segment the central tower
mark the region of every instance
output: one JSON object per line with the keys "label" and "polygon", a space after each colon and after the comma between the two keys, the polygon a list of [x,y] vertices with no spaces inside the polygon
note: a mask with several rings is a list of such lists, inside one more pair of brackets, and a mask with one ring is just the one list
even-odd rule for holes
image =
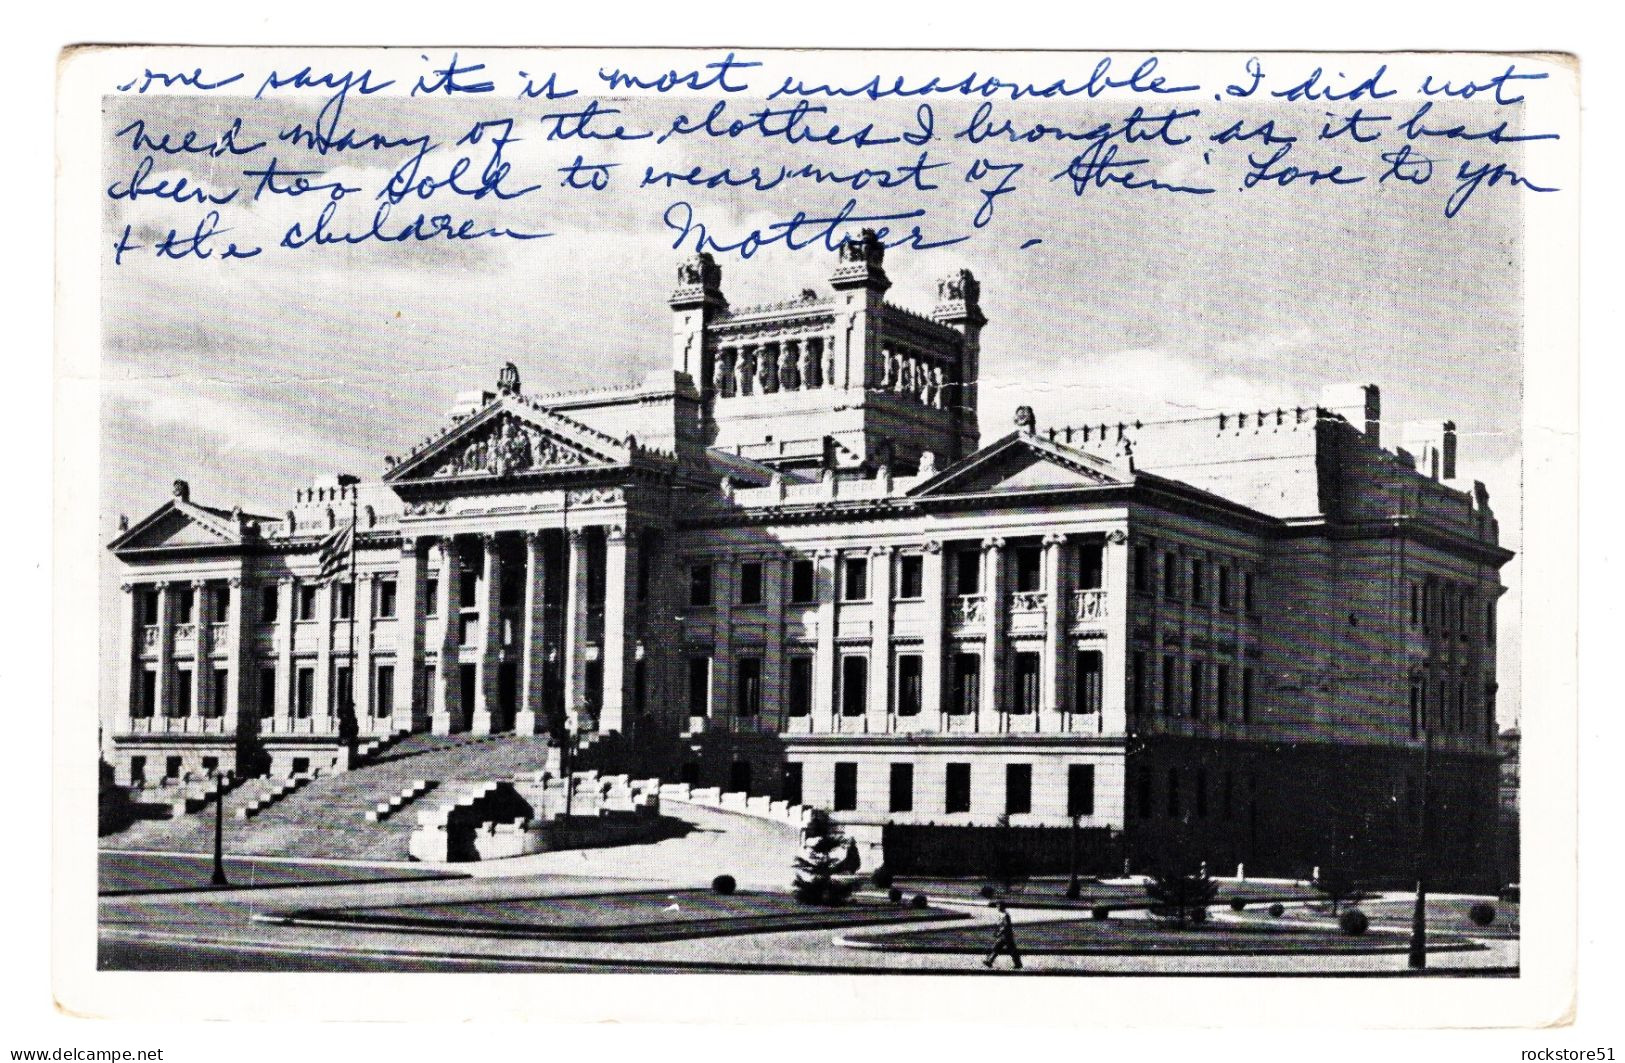
{"label": "central tower", "polygon": [[776,467],[814,473],[823,468],[872,470],[883,464],[898,472],[913,472],[929,452],[939,467],[977,449],[977,385],[980,331],[986,321],[979,308],[979,284],[967,269],[939,281],[937,305],[928,317],[885,302],[890,283],[884,268],[884,247],[871,229],[859,236],[840,245],[827,296],[808,288],[797,299],[732,309],[721,291],[721,270],[709,254],[696,255],[678,265],[678,286],[669,301],[674,313],[674,370],[688,374],[701,391],[708,443]]}

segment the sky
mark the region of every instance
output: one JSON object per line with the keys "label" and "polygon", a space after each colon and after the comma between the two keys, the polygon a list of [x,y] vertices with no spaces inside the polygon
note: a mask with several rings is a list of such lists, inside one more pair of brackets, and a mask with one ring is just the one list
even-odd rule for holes
{"label": "sky", "polygon": [[[1233,121],[1252,127],[1272,118],[1305,137],[1354,106],[1147,98],[998,101],[995,114],[1021,128],[1087,129],[1145,112],[1204,106],[1165,139],[1115,145],[1164,183],[1215,188],[1208,196],[1053,181],[1085,143],[951,138],[973,120],[977,101],[933,99],[934,141],[834,148],[754,135],[613,141],[547,140],[544,115],[583,108],[587,93],[565,100],[350,98],[340,127],[433,139],[420,173],[445,177],[449,161],[466,154],[476,175],[490,158],[492,126],[477,145],[454,144],[477,123],[515,117],[501,189],[537,188],[522,196],[407,198],[392,217],[449,211],[548,238],[286,249],[273,245],[289,225],[315,219],[324,193],[251,198],[256,179],[242,174],[276,155],[279,167],[322,171],[310,179],[363,189],[334,204],[337,220],[360,227],[409,149],[317,155],[277,140],[277,132],[317,120],[322,93],[266,98],[112,94],[103,99],[103,179],[112,192],[184,178],[216,197],[239,191],[220,211],[232,239],[266,246],[255,259],[158,261],[149,248],[172,227],[188,233],[206,207],[110,193],[101,202],[103,240],[144,246],[101,264],[103,542],[113,538],[119,513],[138,519],[165,501],[172,479],[188,479],[199,502],[279,514],[296,488],[333,471],[380,476],[386,454],[400,454],[442,424],[454,393],[492,385],[503,362],[516,363],[530,392],[630,382],[670,364],[669,295],[681,255],[662,217],[681,199],[722,243],[802,210],[814,216],[854,199],[869,213],[927,209],[921,227],[934,237],[970,236],[954,246],[888,251],[889,302],[929,312],[938,277],[967,266],[983,284],[981,423],[987,440],[1006,432],[1016,405],[1033,405],[1041,426],[1307,403],[1328,383],[1376,383],[1382,388],[1386,441],[1397,442],[1401,421],[1456,421],[1463,477],[1487,483],[1506,546],[1520,548],[1525,192],[1483,186],[1452,220],[1442,214],[1450,185],[1376,181],[1380,143],[1298,143],[1294,162],[1369,176],[1356,184],[1306,180],[1241,189],[1247,157],[1275,149],[1209,139]],[[925,150],[937,166],[919,186],[849,188],[789,179],[766,193],[637,186],[644,172],[816,166],[897,174]],[[720,253],[724,291],[735,306],[791,297],[808,287],[824,290],[834,259],[826,249],[768,246],[749,257]],[[241,116],[244,142],[266,141],[264,150],[220,158],[133,151],[129,125],[210,139]],[[876,136],[918,128],[917,100],[830,101],[817,121],[875,125]],[[598,99],[630,129],[662,130],[711,106],[691,96]],[[1502,691],[1517,690],[1518,561],[1503,569]],[[1440,173],[1492,157],[1525,165],[1517,145],[1427,141]],[[1486,127],[1517,109],[1439,101],[1429,121]],[[605,191],[561,189],[559,169],[576,158],[614,165]],[[1022,163],[983,228],[972,221],[1012,162]],[[771,105],[744,93],[726,101],[730,117]],[[1366,109],[1410,115],[1403,98]],[[1504,723],[1516,714],[1516,698],[1502,696]]]}

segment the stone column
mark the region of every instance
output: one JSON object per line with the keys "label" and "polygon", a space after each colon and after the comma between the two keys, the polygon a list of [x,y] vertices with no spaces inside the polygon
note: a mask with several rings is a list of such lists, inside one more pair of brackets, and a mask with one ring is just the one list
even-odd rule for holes
{"label": "stone column", "polygon": [[481,637],[476,680],[476,699],[470,719],[471,732],[478,735],[490,734],[494,728],[495,717],[500,710],[500,673],[503,638],[501,610],[501,588],[503,575],[498,535],[485,533],[482,537],[484,561],[483,578],[477,589],[476,606],[480,619]]}
{"label": "stone column", "polygon": [[729,727],[738,718],[734,680],[737,670],[734,665],[733,628],[732,620],[735,597],[737,558],[731,553],[724,552],[715,556],[713,564],[713,602],[714,630],[711,678],[713,719]]}
{"label": "stone column", "polygon": [[119,669],[115,689],[113,731],[117,734],[127,733],[132,730],[132,720],[135,710],[136,677],[141,666],[141,647],[137,634],[138,629],[137,616],[144,588],[141,584],[120,583],[120,596],[114,599],[119,610],[118,639]]}
{"label": "stone column", "polygon": [[[212,666],[210,636],[212,632],[208,599],[209,584],[203,580],[193,580],[190,585],[193,604],[194,649],[193,658],[193,715],[200,721],[207,719],[210,715],[212,687]],[[199,729],[205,726],[200,722]]]}
{"label": "stone column", "polygon": [[568,543],[567,581],[563,646],[565,713],[572,731],[579,731],[579,712],[585,701],[585,660],[588,620],[588,550],[587,531],[583,528],[570,528],[566,532]]}
{"label": "stone column", "polygon": [[351,663],[353,710],[360,733],[376,734],[381,728],[387,732],[389,724],[379,721],[373,710],[373,658],[372,654],[375,582],[373,573],[357,573],[352,605],[355,627],[354,646]]}
{"label": "stone column", "polygon": [[1068,614],[1068,605],[1064,563],[1067,538],[1064,534],[1050,533],[1043,537],[1043,582],[1046,592],[1044,655],[1041,670],[1042,695],[1039,716],[1050,715],[1050,720],[1035,720],[1035,729],[1060,731],[1065,729],[1065,713],[1070,701],[1069,693],[1064,688],[1070,669],[1062,658],[1066,642],[1065,633]]}
{"label": "stone column", "polygon": [[982,689],[977,729],[999,729],[1002,724],[1002,713],[1008,707],[1003,704],[1005,657],[1004,648],[1007,604],[1004,586],[1004,538],[990,537],[983,540],[983,581],[985,629],[981,679]]}
{"label": "stone column", "polygon": [[835,551],[823,548],[815,553],[815,587],[817,603],[817,640],[814,673],[814,703],[811,715],[811,729],[827,731],[834,729],[834,717],[840,710],[835,701],[837,655],[836,651],[837,601],[837,557]]}
{"label": "stone column", "polygon": [[546,533],[539,530],[525,532],[526,552],[526,573],[524,587],[523,637],[521,649],[520,703],[515,722],[515,732],[527,735],[547,733],[548,723],[544,709],[546,658],[546,549]]}
{"label": "stone column", "polygon": [[924,635],[922,646],[922,717],[934,720],[944,707],[942,685],[944,661],[945,607],[946,603],[942,543],[936,539],[925,542],[922,566],[922,586],[926,616]]}
{"label": "stone column", "polygon": [[441,557],[438,591],[438,609],[444,625],[436,674],[431,725],[435,734],[449,734],[463,729],[466,720],[461,702],[460,657],[461,566],[459,552],[454,539],[448,536],[440,539],[437,544]]}
{"label": "stone column", "polygon": [[226,734],[251,735],[253,728],[253,713],[244,711],[244,692],[254,688],[245,684],[246,672],[250,667],[252,657],[244,634],[247,629],[247,586],[240,576],[229,577],[227,585],[226,631],[225,636],[228,648],[227,667],[226,702],[222,709]]}
{"label": "stone column", "polygon": [[776,553],[763,561],[763,607],[767,622],[765,627],[760,717],[763,722],[771,721],[772,730],[783,730],[787,712],[784,695],[787,670],[784,663],[785,608],[789,570],[785,555]]}
{"label": "stone column", "polygon": [[[403,535],[397,578],[396,661],[397,705],[405,710],[408,730],[419,731],[428,730],[430,693],[425,690],[424,667],[427,567],[422,557],[420,539]],[[391,720],[390,730],[399,730],[398,722]]]}
{"label": "stone column", "polygon": [[292,576],[284,575],[279,578],[276,641],[278,653],[276,668],[277,672],[278,710],[272,721],[273,729],[277,729],[280,715],[280,729],[287,730],[295,714],[296,695],[295,656],[295,635],[294,616],[297,586]]}
{"label": "stone column", "polygon": [[606,529],[604,621],[603,625],[602,656],[603,692],[599,723],[599,733],[626,731],[626,707],[630,701],[629,686],[635,664],[632,658],[635,648],[635,624],[629,624],[627,616],[628,590],[636,580],[637,546],[635,534],[616,524]]}
{"label": "stone column", "polygon": [[870,646],[870,683],[867,713],[867,729],[872,732],[886,732],[891,730],[892,588],[893,549],[889,546],[875,546],[869,551],[871,615]]}
{"label": "stone column", "polygon": [[337,707],[333,699],[333,656],[332,649],[335,606],[336,583],[330,582],[319,585],[316,597],[317,611],[315,622],[317,641],[317,655],[312,713],[312,730],[336,729]]}
{"label": "stone column", "polygon": [[158,637],[155,685],[155,716],[167,720],[173,712],[174,660],[174,594],[171,581],[159,581],[154,585],[159,595],[158,618]]}
{"label": "stone column", "polygon": [[[1127,673],[1130,650],[1129,643],[1129,567],[1131,550],[1126,532],[1122,529],[1115,529],[1107,534],[1102,561],[1102,585],[1105,591],[1106,629],[1107,637],[1103,644],[1102,689],[1102,717],[1097,725],[1105,733],[1126,734],[1127,696]],[[1240,697],[1241,669],[1249,664],[1238,645],[1237,671],[1235,679],[1237,694],[1233,711],[1238,720],[1240,715]],[[1148,654],[1147,677],[1160,668],[1156,654]],[[1156,713],[1155,703],[1148,694],[1145,699],[1148,712]],[[1241,590],[1236,587],[1238,613],[1244,613],[1239,597]]]}

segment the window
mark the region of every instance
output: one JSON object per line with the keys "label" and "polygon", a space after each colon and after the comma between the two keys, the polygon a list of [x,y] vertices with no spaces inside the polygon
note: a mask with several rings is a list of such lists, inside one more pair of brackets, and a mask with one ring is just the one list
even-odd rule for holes
{"label": "window", "polygon": [[425,601],[424,606],[425,616],[430,617],[438,616],[439,610],[439,579],[435,577],[430,577],[425,580]]}
{"label": "window", "polygon": [[1132,676],[1131,703],[1136,714],[1146,713],[1148,706],[1148,697],[1146,665],[1146,653],[1142,650],[1134,650],[1131,659]]}
{"label": "window", "polygon": [[219,758],[216,756],[206,756],[201,758],[201,768],[204,774],[209,776],[213,776],[217,774],[219,769]]}
{"label": "window", "polygon": [[980,594],[981,558],[980,550],[960,550],[955,555],[955,581],[958,595]]}
{"label": "window", "polygon": [[1006,764],[1005,813],[1011,815],[1031,813],[1032,808],[1032,765],[1024,763]]}
{"label": "window", "polygon": [[1188,706],[1189,714],[1192,719],[1198,719],[1202,715],[1205,690],[1206,669],[1203,661],[1192,661],[1189,666],[1188,677]]}
{"label": "window", "polygon": [[921,713],[923,705],[923,656],[916,654],[902,654],[897,657],[895,704],[897,714],[901,716],[914,716]]}
{"label": "window", "polygon": [[192,588],[188,586],[177,590],[176,598],[174,622],[178,624],[187,624],[193,622],[194,604],[194,593]]}
{"label": "window", "polygon": [[1175,702],[1177,681],[1177,659],[1170,655],[1165,655],[1162,660],[1161,706],[1164,715],[1173,715],[1175,711]]}
{"label": "window", "polygon": [[1177,768],[1169,768],[1167,775],[1167,815],[1171,818],[1177,818],[1180,814],[1180,801],[1179,774]]}
{"label": "window", "polygon": [[688,713],[690,717],[704,717],[709,715],[710,701],[710,682],[711,660],[709,656],[696,656],[690,658],[688,664]]}
{"label": "window", "polygon": [[337,589],[335,608],[335,619],[342,620],[348,620],[353,617],[354,597],[354,583],[339,583]]}
{"label": "window", "polygon": [[1086,715],[1099,714],[1102,709],[1102,678],[1103,656],[1099,650],[1082,650],[1076,652],[1074,675],[1074,711]]}
{"label": "window", "polygon": [[333,687],[330,698],[334,715],[343,715],[352,711],[354,706],[353,697],[354,692],[352,667],[347,664],[336,664],[334,668]]}
{"label": "window", "polygon": [[167,756],[165,759],[165,779],[179,779],[183,772],[183,758],[180,756]]}
{"label": "window", "polygon": [[148,669],[141,672],[141,689],[136,710],[136,717],[146,719],[153,717],[156,713],[157,705],[157,675],[155,670]]}
{"label": "window", "polygon": [[897,598],[913,600],[923,598],[923,556],[918,554],[903,554],[898,559],[898,567]]}
{"label": "window", "polygon": [[314,669],[310,667],[300,667],[297,672],[295,714],[297,718],[306,719],[312,716],[314,701]]}
{"label": "window", "polygon": [[758,657],[751,656],[738,658],[736,664],[736,714],[744,719],[759,715],[761,704],[761,690],[762,660]]}
{"label": "window", "polygon": [[481,573],[473,567],[464,567],[459,574],[459,586],[458,590],[460,606],[464,609],[470,609],[474,607],[478,597],[478,590],[481,579]]}
{"label": "window", "polygon": [[802,559],[793,561],[791,567],[791,586],[790,599],[792,603],[812,603],[816,596],[816,574],[815,563],[811,560]]}
{"label": "window", "polygon": [[1174,600],[1178,598],[1178,583],[1179,579],[1177,554],[1171,550],[1164,553],[1163,574],[1163,596],[1167,599]]}
{"label": "window", "polygon": [[1136,592],[1147,593],[1151,590],[1152,574],[1149,548],[1144,544],[1136,544],[1133,549],[1133,587]]}
{"label": "window", "polygon": [[265,623],[274,623],[278,620],[280,596],[278,585],[268,585],[261,588],[260,609],[260,622]]}
{"label": "window", "polygon": [[174,717],[188,717],[192,714],[193,691],[193,672],[189,669],[175,669],[175,690],[172,702]]}
{"label": "window", "polygon": [[1418,626],[1420,618],[1420,589],[1416,581],[1410,581],[1409,586],[1409,626],[1414,629]]}
{"label": "window", "polygon": [[945,778],[945,812],[949,814],[968,813],[971,809],[971,764],[962,762],[951,762],[946,765]]}
{"label": "window", "polygon": [[1497,736],[1496,702],[1498,686],[1492,679],[1484,684],[1484,706],[1486,717],[1486,732],[1487,740],[1493,744]]}
{"label": "window", "polygon": [[373,711],[375,716],[386,717],[392,715],[394,708],[394,689],[395,669],[393,664],[379,664],[377,668],[373,696]]}
{"label": "window", "polygon": [[1196,772],[1195,779],[1195,798],[1196,814],[1198,818],[1206,818],[1208,813],[1207,790],[1207,778],[1205,769],[1198,768]]}
{"label": "window", "polygon": [[1241,675],[1241,688],[1240,709],[1242,722],[1249,722],[1253,706],[1254,673],[1251,667],[1243,667]]}
{"label": "window", "polygon": [[1222,610],[1232,610],[1234,605],[1233,601],[1229,566],[1221,565],[1217,569],[1217,603]]}
{"label": "window", "polygon": [[1466,708],[1467,700],[1466,693],[1467,689],[1465,681],[1458,681],[1456,688],[1456,700],[1457,726],[1459,731],[1465,732],[1467,728],[1467,713]]}
{"label": "window", "polygon": [[814,659],[808,656],[795,656],[788,659],[787,698],[787,711],[791,717],[805,717],[811,714],[813,699],[813,675]]}
{"label": "window", "polygon": [[1080,589],[1099,589],[1103,582],[1103,545],[1098,542],[1084,542],[1079,547],[1079,580],[1078,585]]}
{"label": "window", "polygon": [[159,624],[160,608],[160,592],[156,590],[146,590],[140,593],[139,601],[141,624],[148,626]]}
{"label": "window", "polygon": [[848,557],[843,560],[843,574],[842,597],[844,601],[863,601],[868,599],[868,560],[864,557]]}
{"label": "window", "polygon": [[690,565],[689,576],[689,605],[693,607],[710,607],[713,601],[712,576],[712,566],[707,564]]}
{"label": "window", "polygon": [[867,712],[868,690],[868,657],[853,654],[841,657],[840,684],[840,702],[843,716],[851,717],[862,716]]}
{"label": "window", "polygon": [[258,713],[260,718],[267,719],[275,715],[277,695],[277,676],[275,667],[263,667],[259,670]]}
{"label": "window", "polygon": [[1015,655],[1016,696],[1014,705],[1011,711],[1016,714],[1029,715],[1039,711],[1041,691],[1041,655],[1037,653],[1021,652]]}
{"label": "window", "polygon": [[784,765],[781,790],[782,799],[793,806],[802,803],[803,779],[803,765],[799,762],[789,762]]}
{"label": "window", "polygon": [[130,760],[130,780],[132,786],[141,787],[146,784],[146,776],[147,758],[143,756],[132,756]]}
{"label": "window", "polygon": [[834,766],[834,778],[833,811],[851,811],[857,809],[857,762],[836,762]]}
{"label": "window", "polygon": [[740,567],[739,604],[746,606],[760,605],[763,600],[763,565],[759,562],[744,562]]}
{"label": "window", "polygon": [[1092,764],[1070,764],[1068,768],[1068,798],[1067,813],[1069,817],[1085,817],[1094,815],[1094,802],[1095,770]]}
{"label": "window", "polygon": [[224,716],[229,702],[229,670],[224,668],[215,668],[212,674],[212,689],[208,715],[212,718],[219,718]]}
{"label": "window", "polygon": [[1216,719],[1223,720],[1227,717],[1230,697],[1231,669],[1229,665],[1221,663],[1215,666],[1216,688],[1216,694],[1214,706]]}
{"label": "window", "polygon": [[297,607],[295,619],[302,621],[310,621],[316,617],[318,587],[311,584],[300,584],[297,589]]}
{"label": "window", "polygon": [[1137,772],[1136,785],[1139,814],[1141,818],[1151,818],[1153,810],[1152,778],[1148,769],[1142,769]]}
{"label": "window", "polygon": [[1421,725],[1423,689],[1421,684],[1413,681],[1410,685],[1409,698],[1409,730],[1410,738],[1414,739],[1418,738]]}
{"label": "window", "polygon": [[914,776],[913,765],[909,763],[892,763],[890,767],[889,792],[889,812],[911,812],[913,808],[913,784]]}
{"label": "window", "polygon": [[216,623],[224,623],[228,622],[231,598],[231,589],[229,585],[216,588],[210,597],[212,606],[209,617],[210,621]]}
{"label": "window", "polygon": [[1190,597],[1193,604],[1202,605],[1206,603],[1206,571],[1204,562],[1200,559],[1192,558],[1190,562]]}
{"label": "window", "polygon": [[1040,547],[1030,546],[1023,546],[1015,549],[1016,579],[1015,592],[1036,592],[1042,589],[1042,553]]}
{"label": "window", "polygon": [[376,581],[375,588],[375,602],[374,615],[379,618],[386,619],[394,618],[397,613],[397,583],[393,578]]}
{"label": "window", "polygon": [[954,656],[954,688],[951,709],[954,714],[963,715],[970,715],[978,712],[980,691],[980,655],[973,653],[961,653]]}
{"label": "window", "polygon": [[1249,614],[1256,613],[1255,584],[1254,574],[1247,572],[1242,575],[1243,599],[1243,608]]}

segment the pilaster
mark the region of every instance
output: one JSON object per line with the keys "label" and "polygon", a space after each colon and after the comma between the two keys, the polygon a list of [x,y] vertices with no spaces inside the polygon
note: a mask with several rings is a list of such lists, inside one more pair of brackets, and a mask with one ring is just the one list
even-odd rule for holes
{"label": "pilaster", "polygon": [[373,702],[374,670],[372,649],[375,618],[375,576],[371,573],[357,573],[355,578],[352,607],[355,634],[351,672],[353,712],[360,730],[368,733],[387,732],[390,726],[387,719],[381,719],[375,714]]}
{"label": "pilaster", "polygon": [[572,731],[579,733],[580,713],[586,698],[586,653],[588,618],[588,544],[586,528],[570,528],[566,533],[568,543],[566,613],[563,647],[564,667],[565,713]]}
{"label": "pilaster", "polygon": [[[1105,733],[1126,734],[1128,705],[1127,674],[1130,652],[1130,610],[1129,569],[1131,549],[1126,531],[1115,529],[1107,534],[1102,561],[1102,584],[1105,591],[1107,619],[1102,669],[1102,719],[1099,724]],[[1240,669],[1247,661],[1238,652],[1236,715],[1240,714]],[[1156,654],[1149,654],[1146,669],[1148,678],[1158,670]],[[1148,712],[1155,712],[1155,704],[1147,693],[1145,704]],[[1241,590],[1237,587],[1238,613],[1244,613],[1239,598]]]}
{"label": "pilaster", "polygon": [[1005,633],[1007,605],[1004,581],[1004,538],[990,537],[983,540],[983,585],[985,596],[986,625],[981,677],[982,691],[978,729],[1002,728],[1002,720],[1007,707],[1004,703],[1004,672],[1006,664]]}
{"label": "pilaster", "polygon": [[112,726],[114,733],[128,733],[132,728],[132,721],[135,711],[135,680],[140,664],[140,647],[137,641],[137,615],[143,590],[140,584],[122,583],[119,588],[119,596],[113,599],[119,611],[118,636],[118,650],[120,666],[116,680]]}
{"label": "pilaster", "polygon": [[461,703],[460,657],[461,563],[459,550],[453,537],[442,537],[436,545],[441,557],[438,581],[438,608],[443,624],[439,656],[436,674],[431,726],[435,734],[450,734],[463,729],[465,725],[464,708]]}
{"label": "pilaster", "polygon": [[193,687],[193,714],[200,722],[212,716],[213,669],[210,640],[212,630],[208,598],[209,584],[203,580],[194,580],[190,583],[193,605],[194,650],[192,679]]}
{"label": "pilaster", "polygon": [[503,570],[498,535],[487,534],[482,536],[484,572],[476,593],[476,607],[480,620],[480,651],[477,664],[476,699],[470,719],[470,729],[474,734],[484,735],[492,733],[497,715],[501,713],[500,696],[500,673],[503,636],[501,611]]}
{"label": "pilaster", "polygon": [[942,686],[944,661],[945,611],[946,602],[942,542],[929,539],[924,545],[922,568],[922,587],[926,611],[925,626],[922,649],[922,718],[935,721],[943,706],[943,691]]}
{"label": "pilaster", "polygon": [[601,733],[617,732],[625,730],[625,707],[628,701],[628,683],[633,665],[629,661],[633,640],[628,638],[627,607],[629,581],[636,579],[636,541],[623,526],[616,525],[606,528],[605,573],[605,590],[602,653],[603,669],[603,692],[598,726]]}
{"label": "pilaster", "polygon": [[[398,593],[396,631],[397,712],[404,708],[408,728],[414,732],[428,729],[432,692],[426,691],[424,662],[427,601],[427,567],[421,554],[421,540],[403,535],[397,578]],[[399,729],[397,721],[391,720],[391,730]]]}
{"label": "pilaster", "polygon": [[874,546],[869,553],[871,613],[870,683],[867,711],[869,732],[890,732],[891,703],[892,619],[892,575],[893,549],[888,546]]}
{"label": "pilaster", "polygon": [[292,576],[284,575],[278,581],[278,607],[276,627],[277,669],[278,715],[284,722],[293,720],[296,711],[295,670],[295,632],[294,617],[297,586]]}
{"label": "pilaster", "polygon": [[1043,583],[1046,593],[1044,652],[1041,677],[1042,697],[1040,716],[1048,715],[1049,719],[1038,721],[1040,730],[1063,730],[1065,721],[1063,714],[1067,711],[1070,700],[1064,686],[1069,669],[1062,659],[1065,642],[1063,625],[1066,614],[1066,597],[1064,556],[1067,540],[1064,534],[1052,533],[1043,537]]}
{"label": "pilaster", "polygon": [[834,550],[822,549],[815,553],[815,576],[817,607],[817,640],[814,673],[814,702],[811,715],[811,726],[816,731],[828,731],[834,728],[833,716],[840,711],[835,701],[837,599],[837,559]]}
{"label": "pilaster", "polygon": [[544,531],[533,530],[525,532],[526,554],[526,568],[524,588],[523,639],[521,649],[520,702],[515,721],[515,731],[521,734],[532,735],[548,732],[548,723],[544,707],[546,659],[546,540]]}
{"label": "pilaster", "polygon": [[168,580],[156,582],[155,587],[159,595],[158,614],[159,625],[155,682],[155,714],[166,719],[172,717],[174,706],[174,592],[172,583]]}
{"label": "pilaster", "polygon": [[325,721],[326,726],[332,726],[336,721],[338,707],[333,697],[333,644],[336,583],[328,582],[319,585],[316,597],[317,611],[315,622],[317,641],[317,653],[312,714],[314,719]]}

